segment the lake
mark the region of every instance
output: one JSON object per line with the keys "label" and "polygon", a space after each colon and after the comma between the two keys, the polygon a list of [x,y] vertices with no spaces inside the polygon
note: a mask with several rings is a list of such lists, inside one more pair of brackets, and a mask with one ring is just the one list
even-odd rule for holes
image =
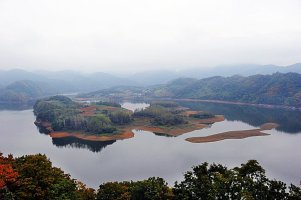
{"label": "lake", "polygon": [[[163,177],[171,186],[177,180],[183,180],[183,173],[191,169],[192,165],[197,165],[203,162],[218,163],[231,167],[237,166],[251,159],[256,159],[266,169],[268,177],[279,179],[287,183],[293,183],[299,185],[301,178],[301,151],[300,147],[301,135],[301,112],[277,109],[270,109],[247,106],[228,105],[205,103],[196,103],[182,102],[181,105],[197,110],[205,110],[212,113],[225,115],[226,121],[215,123],[211,127],[195,131],[176,137],[167,137],[144,131],[135,130],[135,137],[130,139],[106,142],[90,142],[72,138],[54,139],[45,134],[39,132],[34,124],[35,118],[32,110],[0,110],[0,151],[6,155],[11,152],[14,156],[41,153],[47,155],[54,165],[63,169],[66,173],[70,173],[72,177],[82,181],[91,187],[96,188],[102,183],[109,181],[139,180],[154,176]],[[262,123],[273,122],[281,125],[275,130],[265,131],[270,136],[253,137],[240,140],[225,140],[217,142],[196,144],[185,141],[186,138],[194,136],[204,136],[232,130],[244,130],[258,128]],[[139,104],[126,102],[123,107],[134,109],[148,106],[144,103]]]}

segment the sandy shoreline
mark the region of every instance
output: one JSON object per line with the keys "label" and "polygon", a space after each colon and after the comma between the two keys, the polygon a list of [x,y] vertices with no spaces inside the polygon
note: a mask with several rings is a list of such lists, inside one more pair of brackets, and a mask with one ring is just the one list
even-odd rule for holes
{"label": "sandy shoreline", "polygon": [[93,141],[104,141],[121,140],[126,139],[134,137],[134,133],[131,131],[124,131],[124,132],[120,134],[108,135],[92,135],[87,133],[77,132],[53,132],[48,135],[52,138],[60,138],[69,137],[73,137],[84,140]]}
{"label": "sandy shoreline", "polygon": [[[120,133],[114,134],[101,134],[99,135],[81,131],[53,131],[51,124],[47,122],[35,122],[45,128],[49,133],[50,137],[55,138],[73,137],[76,138],[89,141],[107,141],[128,139],[134,137],[133,130],[141,130],[174,137],[200,129],[205,128],[214,123],[224,121],[225,119],[223,115],[216,115],[210,118],[201,119],[190,117],[190,116],[195,114],[202,113],[202,111],[183,110],[182,114],[190,119],[186,123],[173,126],[157,126],[152,124],[150,119],[145,117],[135,118],[131,124],[127,125],[120,125],[115,127],[120,131]],[[241,139],[249,137],[260,136],[265,136],[269,134],[261,132],[265,130],[270,130],[277,127],[279,125],[272,123],[267,123],[262,125],[261,125],[259,129],[231,131],[215,134],[209,136],[201,137],[195,137],[187,138],[186,141],[196,143],[213,142],[228,139]],[[99,108],[96,106],[88,106],[80,109],[81,115],[87,117],[94,116]],[[117,109],[114,107],[104,106],[100,109],[109,111]]]}
{"label": "sandy shoreline", "polygon": [[242,139],[250,137],[260,136],[264,136],[271,135],[263,132],[261,131],[270,130],[275,128],[279,125],[278,124],[272,123],[266,123],[262,125],[261,125],[259,129],[244,130],[234,131],[229,131],[212,135],[201,137],[195,137],[187,138],[186,141],[193,143],[201,143],[214,142],[229,139]]}
{"label": "sandy shoreline", "polygon": [[128,139],[134,137],[133,130],[140,130],[163,134],[164,135],[174,136],[178,136],[192,131],[197,130],[204,128],[208,126],[207,124],[211,124],[217,122],[223,121],[224,117],[221,115],[214,116],[216,117],[205,119],[199,119],[191,120],[189,124],[186,124],[182,126],[174,127],[163,127],[153,126],[149,124],[146,120],[140,120],[133,124],[128,126],[123,126],[119,127],[122,132],[118,134],[106,135],[99,135],[91,134],[83,132],[73,132],[61,131],[53,132],[49,133],[50,137],[54,138],[73,137],[85,140],[94,141],[104,141],[119,140]]}

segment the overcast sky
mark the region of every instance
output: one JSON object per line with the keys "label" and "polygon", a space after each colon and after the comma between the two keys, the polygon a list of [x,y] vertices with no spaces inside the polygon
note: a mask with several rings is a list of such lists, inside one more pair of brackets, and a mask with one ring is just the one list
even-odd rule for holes
{"label": "overcast sky", "polygon": [[301,61],[301,0],[295,0],[105,0],[0,0],[0,69],[20,68],[33,70],[37,69],[52,70],[72,69],[86,71],[148,70],[157,69],[178,69],[242,63],[250,63],[288,65]]}

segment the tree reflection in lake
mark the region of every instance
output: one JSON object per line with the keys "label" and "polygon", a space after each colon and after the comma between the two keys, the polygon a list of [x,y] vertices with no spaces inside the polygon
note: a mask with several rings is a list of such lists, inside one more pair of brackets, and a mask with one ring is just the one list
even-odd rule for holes
{"label": "tree reflection in lake", "polygon": [[61,138],[52,138],[52,142],[55,146],[60,147],[65,147],[76,148],[87,149],[93,152],[99,152],[107,146],[112,144],[117,141],[116,140],[108,141],[93,141],[83,140],[78,138],[72,137],[65,137]]}
{"label": "tree reflection in lake", "polygon": [[194,110],[201,110],[210,112],[214,114],[219,114],[224,115],[227,120],[232,121],[241,121],[253,126],[257,127],[265,123],[276,123],[280,126],[276,128],[276,130],[288,133],[296,133],[301,132],[301,111],[282,109],[265,108],[252,106],[242,105],[225,104],[196,102],[179,102],[182,106],[190,108]]}
{"label": "tree reflection in lake", "polygon": [[3,110],[7,110],[20,111],[30,109],[32,109],[33,103],[34,102],[22,103],[12,103],[4,102],[0,102],[0,111]]}
{"label": "tree reflection in lake", "polygon": [[[234,106],[211,104],[204,105],[199,103],[200,109],[219,114],[224,114],[228,120],[212,124],[211,128],[206,128],[179,136],[170,138],[157,136],[146,131],[134,131],[136,137],[126,140],[113,141],[106,144],[64,139],[52,141],[50,136],[39,133],[34,123],[35,119],[32,110],[18,111],[0,111],[1,152],[6,154],[11,153],[17,156],[40,153],[45,154],[52,160],[55,166],[62,168],[65,172],[86,183],[91,187],[98,188],[100,183],[109,181],[140,180],[153,176],[162,177],[171,184],[183,177],[183,172],[190,170],[192,166],[203,162],[220,163],[231,168],[252,159],[258,160],[267,171],[270,178],[275,178],[290,183],[298,184],[300,180],[301,156],[300,146],[301,134],[285,134],[275,130],[267,131],[270,135],[266,137],[256,137],[240,140],[225,140],[217,142],[193,144],[184,140],[189,137],[200,136],[206,136],[221,132],[256,129],[264,122],[277,121],[286,132],[300,130],[300,126],[297,121],[300,116],[299,112]],[[261,110],[269,111],[273,114],[266,113]],[[254,123],[254,127],[245,123]],[[190,105],[198,108],[196,104]],[[230,108],[235,109],[232,113]],[[293,126],[292,130],[287,128]]]}

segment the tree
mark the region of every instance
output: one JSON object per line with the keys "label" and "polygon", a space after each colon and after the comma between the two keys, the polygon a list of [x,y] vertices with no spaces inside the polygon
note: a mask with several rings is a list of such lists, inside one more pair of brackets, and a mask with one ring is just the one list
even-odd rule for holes
{"label": "tree", "polygon": [[77,199],[77,195],[76,184],[74,180],[70,178],[70,175],[64,173],[60,168],[52,167],[52,163],[47,159],[45,155],[38,154],[36,155],[23,156],[16,159],[14,167],[18,172],[20,176],[18,177],[19,185],[14,192],[18,200],[19,199],[69,199]]}
{"label": "tree", "polygon": [[164,179],[157,177],[152,177],[150,178],[142,181],[132,182],[131,185],[130,189],[132,197],[131,199],[134,200],[168,200],[173,198],[173,194],[171,189],[167,186],[167,184]]}
{"label": "tree", "polygon": [[132,113],[129,111],[119,110],[117,111],[113,111],[109,113],[109,117],[112,122],[119,125],[122,125],[130,123],[132,120]]}
{"label": "tree", "polygon": [[92,200],[96,199],[96,194],[94,189],[93,188],[89,188],[83,183],[79,181],[76,181],[77,187],[78,199],[83,200]]}
{"label": "tree", "polygon": [[98,114],[98,115],[90,117],[88,121],[87,122],[87,131],[89,132],[101,134],[102,133],[111,133],[115,131],[117,129],[113,127],[112,128],[110,119],[106,116],[102,114]]}
{"label": "tree", "polygon": [[12,199],[14,195],[12,193],[13,188],[15,187],[17,183],[17,179],[19,175],[13,168],[12,164],[14,161],[12,155],[7,156],[9,157],[4,157],[2,153],[0,153],[0,199]]}
{"label": "tree", "polygon": [[301,189],[293,185],[289,188],[290,190],[288,194],[286,184],[280,181],[270,180],[265,176],[265,171],[256,160],[251,160],[246,163],[241,165],[241,167],[237,167],[233,169],[228,169],[220,165],[215,164],[208,166],[208,163],[204,163],[198,166],[193,167],[193,170],[185,173],[183,182],[178,183],[176,182],[173,190],[175,195],[175,199],[189,199],[193,200],[196,199],[200,200],[205,199],[212,199],[229,200],[235,199],[258,200],[270,200],[301,199]]}
{"label": "tree", "polygon": [[291,200],[301,200],[301,190],[300,188],[296,186],[291,184],[289,188],[289,194],[288,199]]}
{"label": "tree", "polygon": [[242,164],[241,167],[237,167],[234,169],[238,174],[240,178],[241,184],[244,191],[244,192],[248,192],[256,199],[267,199],[268,197],[269,185],[269,181],[265,175],[265,171],[259,164],[256,160],[249,160],[246,164]]}
{"label": "tree", "polygon": [[[208,165],[208,163],[204,163],[198,166],[193,167],[193,171],[189,171],[185,173],[184,177],[184,181],[178,184],[176,181],[174,189],[175,199],[181,199],[185,200],[192,199],[190,200],[202,199],[200,200],[206,199],[210,200],[211,199],[215,199],[213,195],[215,191],[216,192],[212,183],[214,176],[219,175],[216,173],[223,174],[219,172],[223,172],[225,170],[224,167],[220,166],[212,166],[209,170]],[[219,187],[215,187],[216,191]]]}
{"label": "tree", "polygon": [[128,182],[120,182],[122,183],[116,182],[106,182],[108,183],[101,184],[99,187],[97,194],[97,200],[113,200],[111,199],[118,200],[130,200],[131,198],[130,189],[129,191],[130,183]]}
{"label": "tree", "polygon": [[169,200],[173,198],[172,190],[168,187],[166,182],[161,178],[152,177],[146,180],[134,182],[135,181],[129,182],[110,182],[100,185],[97,195],[97,200],[134,200]]}

